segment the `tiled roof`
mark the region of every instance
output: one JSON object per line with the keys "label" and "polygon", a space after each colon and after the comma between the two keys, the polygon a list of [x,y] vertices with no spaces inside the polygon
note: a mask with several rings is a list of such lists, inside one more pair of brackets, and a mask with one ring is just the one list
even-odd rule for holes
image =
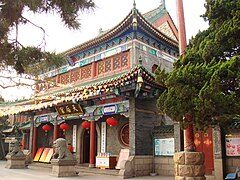
{"label": "tiled roof", "polygon": [[155,9],[144,14],[142,15],[151,23],[155,22],[155,21],[163,16],[168,13],[168,12],[164,6],[159,6],[159,7]]}
{"label": "tiled roof", "polygon": [[149,28],[153,31],[164,41],[168,42],[170,44],[168,45],[178,46],[177,42],[166,36],[154,27],[151,23],[150,16],[153,18],[157,18],[168,12],[165,10],[161,6],[155,10],[151,11],[144,16],[137,10],[132,10],[118,25],[111,29],[106,31],[104,31],[99,35],[96,37],[88,41],[74,47],[60,54],[68,55],[75,54],[76,52],[91,48],[92,47],[105,42],[117,36],[123,31],[127,29],[131,26],[132,26],[132,21],[134,14],[138,17],[138,21],[141,21],[147,25],[145,26]]}

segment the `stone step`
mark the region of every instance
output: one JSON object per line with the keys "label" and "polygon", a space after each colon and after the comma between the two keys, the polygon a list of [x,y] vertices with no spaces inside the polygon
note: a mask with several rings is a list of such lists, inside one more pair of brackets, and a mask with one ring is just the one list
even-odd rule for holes
{"label": "stone step", "polygon": [[[119,174],[119,170],[113,169],[106,169],[94,168],[90,168],[89,169],[88,164],[77,164],[75,167],[77,172],[81,173],[85,173],[98,174],[107,175],[118,176]],[[34,162],[28,165],[28,166],[32,168],[51,168],[51,164],[49,163],[42,163],[38,162]]]}
{"label": "stone step", "polygon": [[119,170],[113,169],[108,169],[92,168],[86,167],[79,165],[76,166],[76,171],[81,173],[81,172],[85,173],[100,174],[107,175],[118,176],[119,174]]}

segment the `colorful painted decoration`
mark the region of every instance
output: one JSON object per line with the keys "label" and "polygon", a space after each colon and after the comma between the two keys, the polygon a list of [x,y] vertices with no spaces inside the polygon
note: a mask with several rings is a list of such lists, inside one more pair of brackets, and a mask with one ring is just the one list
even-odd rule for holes
{"label": "colorful painted decoration", "polygon": [[106,121],[106,123],[110,125],[111,126],[109,127],[114,126],[118,124],[118,120],[112,117],[110,119],[109,117]]}
{"label": "colorful painted decoration", "polygon": [[89,129],[90,127],[90,122],[89,121],[85,121],[80,125],[85,129]]}

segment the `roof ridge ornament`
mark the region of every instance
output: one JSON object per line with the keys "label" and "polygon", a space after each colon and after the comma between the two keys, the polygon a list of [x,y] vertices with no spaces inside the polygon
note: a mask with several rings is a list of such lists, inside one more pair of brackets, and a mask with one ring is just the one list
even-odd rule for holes
{"label": "roof ridge ornament", "polygon": [[135,0],[133,0],[133,9],[136,9],[136,4]]}
{"label": "roof ridge ornament", "polygon": [[163,7],[163,9],[166,9],[165,0],[160,0],[160,6],[158,7]]}
{"label": "roof ridge ornament", "polygon": [[132,16],[133,14],[132,19],[133,17],[132,22],[133,30],[136,31],[137,29],[137,17],[136,13],[137,15],[136,4],[135,0],[133,0],[133,3]]}

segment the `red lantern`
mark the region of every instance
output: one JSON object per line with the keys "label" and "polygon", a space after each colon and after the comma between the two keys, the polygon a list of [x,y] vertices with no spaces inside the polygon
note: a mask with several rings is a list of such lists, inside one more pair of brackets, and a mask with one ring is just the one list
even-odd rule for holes
{"label": "red lantern", "polygon": [[48,124],[44,124],[46,125],[42,126],[42,128],[45,132],[45,134],[52,129],[51,128]]}
{"label": "red lantern", "polygon": [[89,121],[85,121],[80,125],[85,129],[89,129],[90,127],[90,122]]}
{"label": "red lantern", "polygon": [[60,125],[60,129],[62,129],[64,133],[66,133],[64,132],[70,128],[70,126],[66,123],[64,123]]}
{"label": "red lantern", "polygon": [[110,118],[109,118],[106,120],[107,124],[111,125],[110,126],[110,127],[113,126],[117,125],[118,124],[118,120],[112,117]]}

